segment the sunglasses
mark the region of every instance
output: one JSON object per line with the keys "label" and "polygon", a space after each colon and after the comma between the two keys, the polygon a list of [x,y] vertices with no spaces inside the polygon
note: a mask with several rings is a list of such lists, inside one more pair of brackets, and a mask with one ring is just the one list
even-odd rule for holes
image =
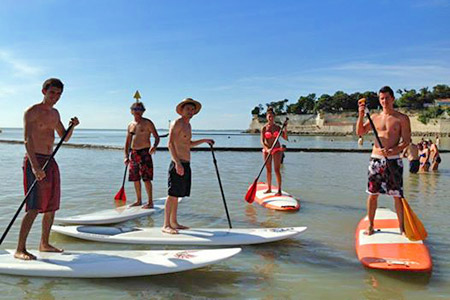
{"label": "sunglasses", "polygon": [[136,107],[131,109],[134,111],[143,111],[141,112],[145,111],[145,109],[140,107]]}

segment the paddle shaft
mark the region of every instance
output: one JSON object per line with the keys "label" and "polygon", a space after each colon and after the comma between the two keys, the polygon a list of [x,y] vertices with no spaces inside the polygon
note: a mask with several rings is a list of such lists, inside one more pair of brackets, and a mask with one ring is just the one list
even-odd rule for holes
{"label": "paddle shaft", "polygon": [[[133,139],[134,133],[132,132],[130,132],[131,137],[130,141],[130,145],[128,154],[127,159],[129,160],[130,156],[132,150],[131,148],[131,144]],[[126,178],[127,171],[129,163],[129,161],[128,161],[127,165],[126,163],[123,179],[122,188],[124,187]]]}
{"label": "paddle shaft", "polygon": [[269,151],[269,156],[268,154],[265,160],[259,173],[254,182],[254,186],[255,185],[262,173],[265,167],[267,162],[272,155],[272,151],[277,143],[289,119],[287,117],[286,120],[283,124],[279,132],[277,137]]}
{"label": "paddle shaft", "polygon": [[230,230],[232,227],[231,220],[229,214],[227,206],[223,189],[219,172],[217,164],[217,161],[215,157],[214,148],[213,150],[213,145],[210,144],[211,151],[216,172],[218,180],[221,193],[225,209],[229,226]]}
{"label": "paddle shaft", "polygon": [[[26,201],[37,184],[38,180],[36,179],[35,179],[32,184],[29,188],[26,194],[24,199],[7,227],[0,240],[0,246],[6,237],[9,231],[26,202]],[[74,126],[73,122],[62,136],[60,141],[59,142],[48,160],[47,160],[42,168],[43,171],[45,172],[46,169],[51,160],[52,160],[62,144],[70,131],[71,131]]]}

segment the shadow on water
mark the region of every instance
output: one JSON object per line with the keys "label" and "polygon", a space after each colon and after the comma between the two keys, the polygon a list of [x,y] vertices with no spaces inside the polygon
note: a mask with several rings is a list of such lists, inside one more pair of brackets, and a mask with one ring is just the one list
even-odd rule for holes
{"label": "shadow on water", "polygon": [[238,286],[245,284],[243,283],[254,284],[261,279],[251,272],[231,271],[219,265],[217,266],[212,266],[194,270],[177,273],[154,276],[127,278],[123,278],[106,280],[98,279],[90,280],[90,282],[100,286],[104,286],[108,289],[114,289],[126,292],[132,297],[148,299],[150,297],[160,296],[163,297],[183,296],[188,297],[201,297],[212,298],[236,296],[238,292]]}

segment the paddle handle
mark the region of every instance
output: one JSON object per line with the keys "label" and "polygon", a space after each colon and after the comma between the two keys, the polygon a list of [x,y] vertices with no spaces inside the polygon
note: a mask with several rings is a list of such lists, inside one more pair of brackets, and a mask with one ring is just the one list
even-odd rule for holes
{"label": "paddle handle", "polygon": [[229,226],[230,230],[232,227],[231,220],[229,215],[229,211],[228,210],[222,185],[218,167],[217,164],[217,162],[212,144],[209,144],[210,146],[214,164],[215,166],[216,173],[218,180],[221,193],[226,213]]}
{"label": "paddle handle", "polygon": [[[35,179],[30,187],[27,192],[24,199],[8,225],[5,231],[0,239],[0,246],[6,237],[9,231],[26,202],[26,201],[31,193],[34,189],[38,181]],[[46,169],[51,160],[52,160],[62,144],[70,131],[72,130],[75,125],[72,122],[69,127],[65,132],[51,155],[42,168],[43,171],[45,172]]]}

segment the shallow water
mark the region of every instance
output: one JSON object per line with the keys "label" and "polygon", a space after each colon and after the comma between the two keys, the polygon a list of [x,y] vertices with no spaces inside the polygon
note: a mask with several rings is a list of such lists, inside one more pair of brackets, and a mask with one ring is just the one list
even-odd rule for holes
{"label": "shallow water", "polygon": [[[450,182],[450,154],[442,154],[441,170],[437,173],[411,175],[405,171],[405,195],[430,232],[427,242],[435,265],[431,276],[366,270],[357,260],[354,249],[354,233],[358,222],[365,214],[365,191],[368,154],[360,153],[287,153],[282,171],[284,180],[283,189],[300,198],[302,207],[296,214],[271,211],[256,204],[248,205],[243,198],[249,183],[253,181],[262,163],[260,153],[217,152],[216,156],[232,221],[234,227],[308,226],[308,231],[293,239],[271,244],[243,247],[243,251],[233,258],[216,265],[196,270],[174,274],[124,279],[68,279],[36,278],[0,275],[0,287],[3,299],[91,299],[164,299],[176,297],[180,299],[199,298],[334,299],[444,299],[450,296],[450,240],[448,212],[450,208],[448,189]],[[119,190],[123,174],[122,152],[114,150],[74,149],[62,147],[56,156],[62,173],[62,205],[59,216],[83,213],[112,207],[114,194]],[[193,152],[192,157],[193,181],[192,197],[179,205],[179,219],[184,224],[196,227],[228,227],[211,155],[207,152]],[[0,230],[3,232],[23,198],[21,166],[24,150],[23,145],[0,144]],[[125,245],[88,242],[52,233],[51,242],[68,250],[159,249],[180,249],[184,247]],[[155,167],[154,196],[160,197],[166,194],[166,175],[170,157],[168,152],[158,152],[154,158]],[[130,226],[162,226],[163,216],[159,215],[126,222]],[[1,248],[15,248],[21,216],[19,217]],[[29,248],[36,249],[40,236],[40,216],[31,231],[28,243]],[[379,206],[393,207],[391,198],[380,197]],[[126,192],[130,203],[134,198],[134,190],[128,182]]]}

